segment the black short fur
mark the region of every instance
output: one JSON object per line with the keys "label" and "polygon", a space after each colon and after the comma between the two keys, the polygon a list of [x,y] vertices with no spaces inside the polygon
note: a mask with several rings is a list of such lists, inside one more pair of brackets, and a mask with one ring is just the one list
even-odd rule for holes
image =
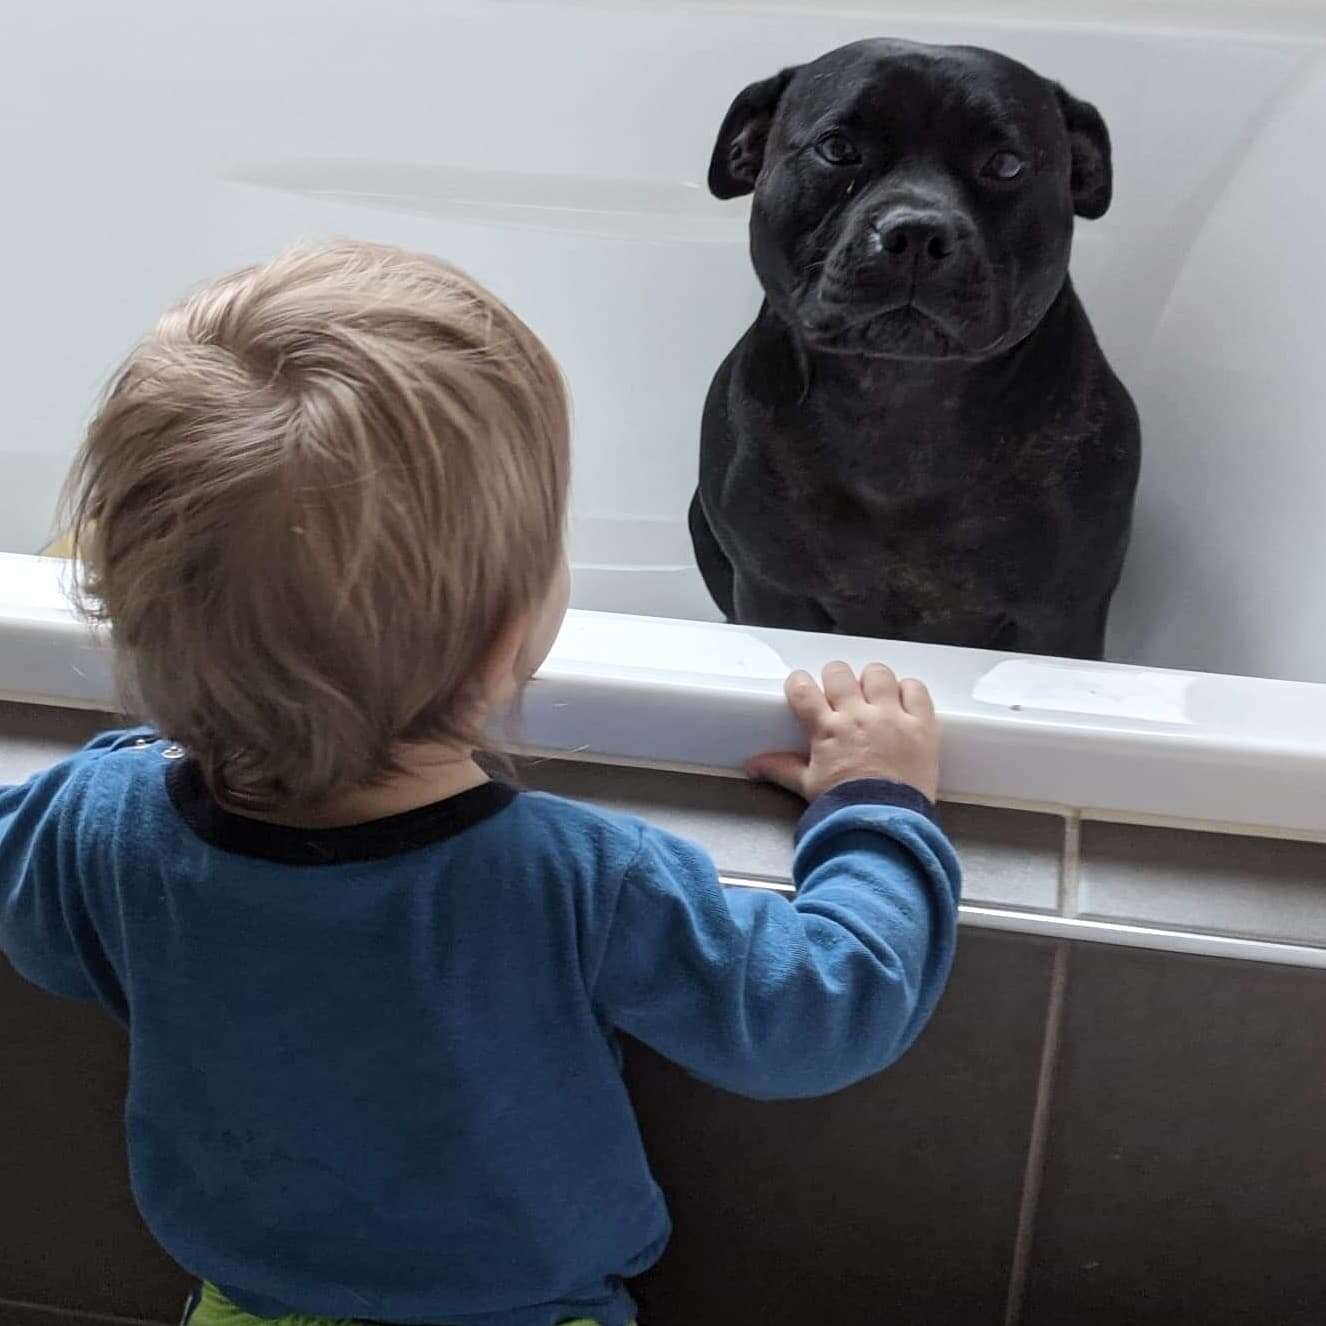
{"label": "black short fur", "polygon": [[1128,539],[1141,448],[1136,410],[1104,358],[1067,275],[1074,217],[1099,218],[1111,202],[1110,144],[1100,114],[1028,68],[990,51],[879,40],[856,43],[752,85],[739,94],[720,129],[709,173],[710,189],[721,199],[752,192],[751,256],[766,297],[756,321],[717,371],[704,409],[699,487],[689,515],[696,557],[710,593],[730,621],[1077,657],[1099,657]]}

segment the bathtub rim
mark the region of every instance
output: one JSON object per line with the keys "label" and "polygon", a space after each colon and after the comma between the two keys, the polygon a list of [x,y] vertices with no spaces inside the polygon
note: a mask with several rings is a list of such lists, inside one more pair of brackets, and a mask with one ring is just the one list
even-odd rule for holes
{"label": "bathtub rim", "polygon": [[[572,610],[548,661],[526,694],[514,732],[518,747],[545,755],[740,777],[742,761],[756,751],[794,747],[799,735],[781,696],[781,673],[842,657],[858,666],[876,656],[929,682],[944,726],[944,799],[1141,824],[1326,841],[1326,685],[1061,660],[1025,660],[1019,655]],[[0,554],[0,697],[30,704],[114,710],[109,649],[76,618],[63,592],[68,563],[17,554]],[[992,703],[973,696],[995,669],[1009,663],[1032,676],[1026,704]],[[1174,722],[1139,715],[1139,710],[1174,708],[1187,694],[1199,695],[1201,713]],[[1090,710],[1037,708],[1037,686],[1047,681],[1056,702],[1078,696]],[[701,654],[722,668],[696,666]]]}

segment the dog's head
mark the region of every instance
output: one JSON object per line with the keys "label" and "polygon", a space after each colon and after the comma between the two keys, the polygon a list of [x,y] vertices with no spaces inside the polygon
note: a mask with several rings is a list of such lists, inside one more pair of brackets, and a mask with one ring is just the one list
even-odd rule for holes
{"label": "dog's head", "polygon": [[736,97],[719,132],[709,170],[709,188],[720,199],[752,193],[751,249],[754,266],[772,305],[817,350],[911,359],[986,358],[1014,344],[1035,328],[1062,287],[1067,271],[1074,215],[1095,219],[1107,211],[1112,189],[1109,135],[1097,110],[1010,58],[984,50],[875,40],[855,43],[751,85]]}

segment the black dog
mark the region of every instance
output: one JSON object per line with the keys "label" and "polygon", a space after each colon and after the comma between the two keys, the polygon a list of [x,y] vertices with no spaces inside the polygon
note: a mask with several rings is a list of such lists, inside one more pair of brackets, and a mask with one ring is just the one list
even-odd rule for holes
{"label": "black dog", "polygon": [[1136,408],[1104,358],[1067,275],[1074,214],[1093,219],[1107,211],[1112,189],[1109,137],[1098,111],[1011,59],[986,50],[876,40],[852,44],[742,90],[721,125],[710,168],[709,187],[721,199],[753,192],[751,259],[767,296],[756,321],[717,371],[704,410],[699,485],[689,518],[698,565],[717,605],[734,622],[1080,657],[1099,657],[1128,538],[1141,449]]}

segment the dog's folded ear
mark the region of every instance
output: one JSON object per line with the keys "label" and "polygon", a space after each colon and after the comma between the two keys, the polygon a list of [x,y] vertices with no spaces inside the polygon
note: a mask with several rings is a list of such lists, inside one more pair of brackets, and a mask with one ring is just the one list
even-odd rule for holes
{"label": "dog's folded ear", "polygon": [[708,186],[718,199],[728,199],[751,193],[762,166],[766,141],[779,101],[798,68],[791,66],[768,78],[750,84],[735,98],[719,130],[708,172]]}
{"label": "dog's folded ear", "polygon": [[1071,151],[1071,170],[1070,185],[1076,214],[1087,219],[1097,219],[1107,211],[1112,197],[1112,172],[1110,139],[1104,120],[1093,105],[1075,98],[1059,85],[1054,83],[1054,90],[1067,128]]}

